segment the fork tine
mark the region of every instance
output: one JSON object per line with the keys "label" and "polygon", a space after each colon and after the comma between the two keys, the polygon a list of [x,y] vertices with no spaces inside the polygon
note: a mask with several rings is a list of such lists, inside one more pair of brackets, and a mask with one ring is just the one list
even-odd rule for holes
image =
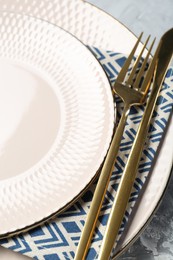
{"label": "fork tine", "polygon": [[[155,38],[152,43],[148,51],[147,55],[144,60],[141,67],[139,72],[138,73],[135,81],[133,85],[134,85],[134,88],[138,88],[142,77],[145,69],[146,67],[147,62],[151,53],[151,51],[155,42],[156,38]],[[141,91],[144,91],[143,87],[146,86],[142,84],[143,86],[142,88],[141,86]]]}
{"label": "fork tine", "polygon": [[134,54],[142,37],[143,33],[144,32],[142,32],[139,37],[135,45],[130,54],[125,62],[125,63],[117,77],[117,81],[123,82],[129,67],[132,60],[134,56]]}
{"label": "fork tine", "polygon": [[[138,54],[138,58],[137,58],[133,67],[130,74],[128,79],[126,83],[130,85],[132,85],[134,76],[138,67],[143,53],[145,49],[150,38],[150,35],[149,35],[139,55]],[[136,87],[138,87],[137,85]],[[134,84],[133,85],[134,87]]]}

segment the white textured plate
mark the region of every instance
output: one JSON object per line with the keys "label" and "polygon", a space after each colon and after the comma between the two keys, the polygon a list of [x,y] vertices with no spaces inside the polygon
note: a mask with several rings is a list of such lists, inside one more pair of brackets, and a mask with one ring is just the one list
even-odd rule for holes
{"label": "white textured plate", "polygon": [[[50,1],[46,0],[0,0],[0,5],[2,10],[9,10],[28,14],[47,20],[60,26],[73,34],[86,44],[107,50],[115,50],[116,52],[129,53],[135,42],[136,38],[130,31],[112,17],[95,7],[80,0],[67,0],[63,1],[59,0],[54,0]],[[140,203],[137,207],[129,228],[128,231],[121,244],[119,250],[122,250],[138,233],[151,216],[163,194],[168,181],[173,160],[173,140],[171,130],[173,126],[173,121],[172,118],[156,163],[153,171],[151,174]]]}
{"label": "white textured plate", "polygon": [[109,145],[112,133],[114,114],[113,100],[108,80],[100,65],[86,47],[74,37],[63,30],[47,22],[24,15],[9,13],[0,13],[0,69],[1,73],[0,80],[0,118],[1,122],[0,135],[0,203],[1,207],[0,214],[0,235],[20,229],[35,223],[49,216],[63,207],[78,195],[92,179],[102,162]]}

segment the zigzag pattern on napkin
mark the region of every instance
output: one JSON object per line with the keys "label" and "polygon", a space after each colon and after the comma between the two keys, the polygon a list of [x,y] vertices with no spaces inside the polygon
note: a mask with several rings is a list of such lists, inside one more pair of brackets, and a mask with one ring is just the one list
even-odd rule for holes
{"label": "zigzag pattern on napkin", "polygon": [[[35,259],[55,260],[72,259],[74,258],[75,251],[79,241],[86,217],[92,198],[94,189],[96,184],[92,184],[86,192],[74,205],[51,221],[24,234],[8,239],[1,240],[0,244],[22,254],[25,254]],[[133,190],[129,201],[129,205],[127,210],[120,230],[119,239],[130,216],[131,212],[149,172],[156,152],[166,126],[167,121],[172,110],[173,104],[173,70],[169,69],[161,92],[157,102],[157,106],[153,116],[153,120],[150,127],[149,134],[149,138],[146,144],[140,164],[138,174],[134,184]],[[126,125],[125,131],[121,142],[120,149],[107,193],[103,205],[99,219],[98,224],[87,259],[92,260],[97,259],[97,255],[100,247],[107,221],[113,201],[129,152],[136,134],[137,127],[141,119],[144,108],[142,107],[132,109]],[[100,50],[92,47],[90,49],[94,54],[102,65],[109,78],[112,85],[114,83],[117,75],[125,61],[126,57],[121,54],[109,51]],[[117,115],[121,115],[123,108],[123,102],[118,98],[116,98],[117,110]]]}
{"label": "zigzag pattern on napkin", "polygon": [[[27,253],[32,251],[32,247],[30,247],[28,243],[25,240],[23,236],[24,235],[20,235],[17,237],[13,238],[9,247],[8,248],[15,251],[20,252],[22,254],[27,254]],[[3,245],[7,243],[8,243],[8,239],[2,239],[1,241],[1,245]]]}

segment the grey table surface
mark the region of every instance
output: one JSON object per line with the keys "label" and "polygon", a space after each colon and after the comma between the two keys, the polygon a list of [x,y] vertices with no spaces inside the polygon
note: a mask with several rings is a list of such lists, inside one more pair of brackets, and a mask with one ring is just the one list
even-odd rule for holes
{"label": "grey table surface", "polygon": [[[158,40],[161,35],[167,30],[173,26],[173,0],[133,0],[89,0],[87,1],[99,7],[112,15],[121,22],[128,27],[131,31],[137,35],[139,35],[141,31],[144,31],[146,35],[151,34],[153,37],[156,36]],[[162,202],[158,210],[154,215],[152,220],[145,230],[136,241],[124,254],[119,257],[119,260],[173,260],[173,198],[172,194],[173,188],[173,176],[172,176]],[[30,259],[12,252],[7,254],[7,250],[0,247],[0,260],[9,260]]]}

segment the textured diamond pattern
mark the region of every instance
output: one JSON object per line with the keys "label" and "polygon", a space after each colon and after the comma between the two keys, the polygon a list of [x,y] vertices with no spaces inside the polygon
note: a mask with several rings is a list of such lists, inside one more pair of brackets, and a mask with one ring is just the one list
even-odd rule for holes
{"label": "textured diamond pattern", "polygon": [[56,0],[49,1],[47,0],[0,0],[0,10],[5,10],[27,14],[32,16],[46,20],[63,28],[68,31],[74,35],[84,43],[90,45],[90,46],[103,47],[108,50],[114,50],[119,51],[119,46],[121,46],[121,52],[123,48],[127,51],[128,47],[131,52],[131,48],[130,44],[127,48],[127,45],[124,41],[126,30],[120,32],[117,40],[115,37],[116,33],[117,33],[115,25],[117,21],[103,12],[98,10],[93,6],[82,0],[64,0],[66,1]]}
{"label": "textured diamond pattern", "polygon": [[[113,100],[109,82],[104,72],[95,58],[86,47],[65,31],[47,22],[24,15],[5,12],[0,13],[0,56],[1,64],[15,64],[16,67],[22,67],[23,71],[27,70],[31,71],[33,82],[37,74],[47,82],[51,93],[55,100],[55,105],[51,113],[46,109],[42,116],[48,124],[46,117],[53,117],[55,111],[59,111],[53,120],[57,120],[57,126],[54,137],[51,144],[42,156],[31,165],[27,165],[24,170],[18,171],[15,177],[0,181],[0,202],[1,206],[0,217],[4,220],[0,222],[0,235],[17,230],[33,224],[47,217],[56,212],[66,205],[82,191],[91,180],[102,163],[110,142],[113,128],[114,110]],[[38,144],[33,142],[31,148],[31,153],[25,157],[15,156],[14,165],[19,165],[33,154]],[[33,89],[34,94],[38,92],[38,88],[40,88],[40,94],[45,91],[40,82],[35,86],[28,86]],[[43,137],[42,143],[47,139],[47,133],[44,128],[40,129],[38,138]],[[18,145],[21,141],[20,137],[21,133],[17,124],[16,131],[19,136],[19,141],[12,145],[18,152]],[[38,108],[33,107],[33,101],[28,106],[37,112]],[[31,117],[31,126],[39,119]],[[22,155],[26,153],[27,147],[22,148]],[[0,162],[1,167],[0,170],[5,172],[7,167],[3,167]],[[28,122],[28,118],[24,112],[23,118]],[[7,102],[10,108],[12,107],[8,97]],[[7,158],[8,163],[12,164],[11,160]],[[29,136],[24,135],[24,141]],[[15,169],[11,166],[11,173]],[[49,98],[46,94],[45,101]],[[19,99],[23,102],[23,96]],[[15,119],[17,113],[13,113]],[[18,87],[14,84],[14,89]],[[3,124],[4,129],[7,125]],[[32,211],[35,212],[33,216]]]}

